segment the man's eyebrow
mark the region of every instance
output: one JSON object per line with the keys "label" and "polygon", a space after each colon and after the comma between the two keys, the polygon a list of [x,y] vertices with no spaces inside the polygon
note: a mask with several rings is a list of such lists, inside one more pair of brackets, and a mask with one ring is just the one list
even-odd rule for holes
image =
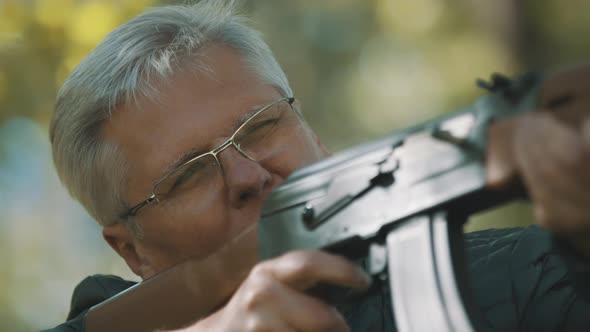
{"label": "man's eyebrow", "polygon": [[242,115],[235,121],[234,120],[234,124],[232,128],[232,133],[233,133],[246,121],[252,116],[263,108],[269,105],[267,104],[259,104],[261,105],[256,105],[250,108],[250,110]]}
{"label": "man's eyebrow", "polygon": [[161,180],[172,172],[187,162],[196,157],[207,152],[207,151],[200,148],[193,148],[175,159],[175,160],[163,168],[158,179],[154,181],[153,185],[157,184]]}
{"label": "man's eyebrow", "polygon": [[[175,159],[175,160],[166,166],[161,173],[161,176],[154,183],[154,185],[160,181],[166,176],[187,162],[198,156],[211,151],[200,148],[193,148]],[[250,108],[250,110],[239,117],[235,120],[231,130],[232,134],[247,120],[253,115],[269,104],[259,104],[261,105],[256,105]]]}

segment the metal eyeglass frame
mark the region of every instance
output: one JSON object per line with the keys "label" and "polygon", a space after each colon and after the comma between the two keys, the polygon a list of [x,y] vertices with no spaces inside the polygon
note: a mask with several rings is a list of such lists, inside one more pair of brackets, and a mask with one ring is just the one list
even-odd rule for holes
{"label": "metal eyeglass frame", "polygon": [[189,160],[167,174],[154,185],[152,189],[152,194],[148,198],[132,207],[120,215],[121,219],[126,219],[137,214],[140,209],[154,202],[158,203],[161,201],[155,193],[155,188],[179,169],[207,155],[212,155],[215,159],[223,174],[223,167],[218,158],[217,155],[229,147],[232,146],[242,155],[248,159],[256,162],[256,160],[243,151],[241,149],[239,145],[235,143],[234,139],[241,130],[243,128],[253,119],[271,107],[286,100],[293,109],[294,97],[283,97],[264,106],[240,125],[228,139],[217,147],[208,152],[199,155]]}

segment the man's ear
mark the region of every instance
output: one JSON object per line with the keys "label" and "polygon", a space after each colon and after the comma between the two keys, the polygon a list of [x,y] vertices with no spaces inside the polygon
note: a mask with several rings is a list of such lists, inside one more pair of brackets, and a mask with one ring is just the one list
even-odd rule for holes
{"label": "man's ear", "polygon": [[138,276],[142,277],[142,262],[138,254],[135,244],[133,235],[130,229],[122,223],[116,223],[115,224],[104,226],[102,232],[103,237],[108,244],[116,251],[118,255],[124,259],[130,269]]}

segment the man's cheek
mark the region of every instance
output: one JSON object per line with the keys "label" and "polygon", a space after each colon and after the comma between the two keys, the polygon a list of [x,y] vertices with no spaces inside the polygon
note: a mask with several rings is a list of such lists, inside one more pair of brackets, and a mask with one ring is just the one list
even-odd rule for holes
{"label": "man's cheek", "polygon": [[318,145],[313,142],[300,149],[296,155],[297,159],[296,164],[297,162],[297,169],[319,161],[327,156],[327,153],[322,150]]}
{"label": "man's cheek", "polygon": [[231,228],[231,223],[227,216],[228,214],[223,205],[215,204],[204,212],[202,210],[196,211],[192,218],[187,219],[178,233],[179,245],[181,242],[185,252],[195,257],[204,257],[217,249],[226,241]]}
{"label": "man's cheek", "polygon": [[156,228],[146,229],[146,240],[171,259],[176,260],[182,260],[188,258],[198,258],[206,256],[222,244],[225,239],[228,228],[227,212],[219,205],[218,200],[212,200],[208,209],[201,209],[194,205],[190,205],[183,208],[178,207],[168,212]]}

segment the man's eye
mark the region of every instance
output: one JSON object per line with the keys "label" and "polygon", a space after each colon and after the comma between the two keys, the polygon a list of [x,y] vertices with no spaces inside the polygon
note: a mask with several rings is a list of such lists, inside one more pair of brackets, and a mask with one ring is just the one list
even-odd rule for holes
{"label": "man's eye", "polygon": [[193,183],[196,183],[202,174],[205,167],[204,163],[200,162],[196,162],[185,166],[184,169],[180,170],[178,176],[176,176],[172,185],[170,188],[170,192],[184,188],[188,186]]}
{"label": "man's eye", "polygon": [[280,117],[274,117],[276,118],[271,118],[258,121],[252,124],[245,129],[244,135],[248,136],[253,135],[257,136],[264,135],[269,132],[273,130],[278,124],[280,120]]}

